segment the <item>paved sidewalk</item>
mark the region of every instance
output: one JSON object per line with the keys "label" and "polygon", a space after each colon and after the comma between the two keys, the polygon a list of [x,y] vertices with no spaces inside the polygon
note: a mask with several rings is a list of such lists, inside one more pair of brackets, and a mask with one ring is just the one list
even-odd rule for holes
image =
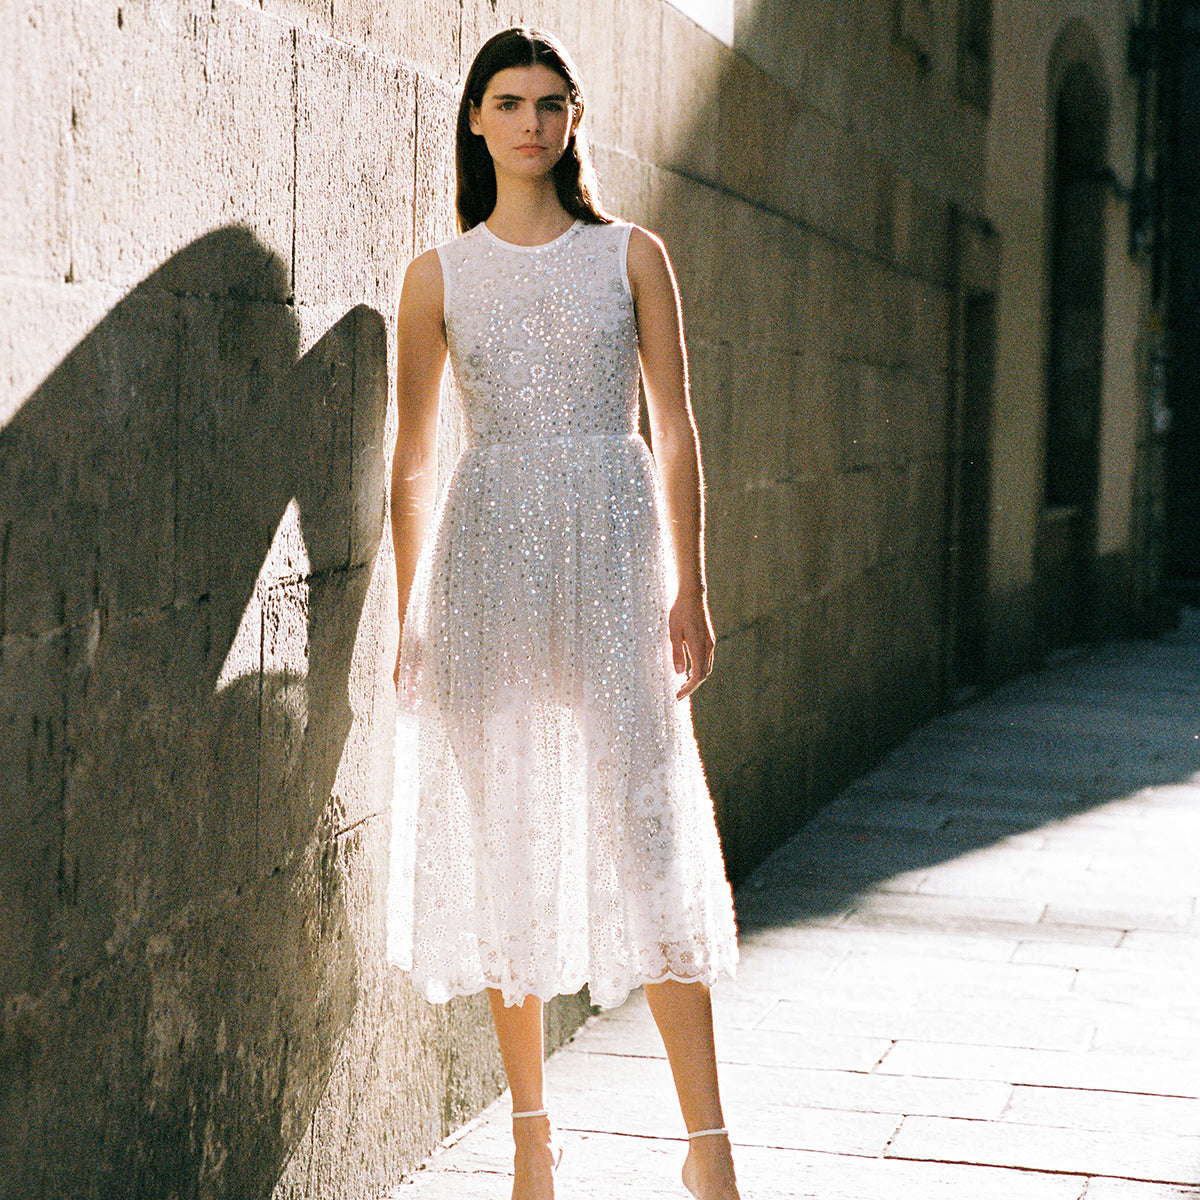
{"label": "paved sidewalk", "polygon": [[[725,1105],[746,1200],[800,1197],[843,1200],[1159,1200],[1200,1197],[1200,623],[1195,615],[1162,642],[1110,645],[1061,662],[935,722],[904,744],[760,868],[738,896],[744,957],[737,981],[714,989]],[[685,1147],[668,1071],[641,994],[620,1009],[594,1019],[548,1063],[549,1103],[566,1145],[558,1192],[564,1200],[684,1197],[678,1174]],[[396,1200],[505,1200],[509,1194],[508,1102],[505,1096],[394,1194]]]}

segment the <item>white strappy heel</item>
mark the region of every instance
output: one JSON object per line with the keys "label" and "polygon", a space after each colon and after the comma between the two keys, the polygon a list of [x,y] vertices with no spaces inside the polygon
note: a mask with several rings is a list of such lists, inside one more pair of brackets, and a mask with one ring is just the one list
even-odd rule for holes
{"label": "white strappy heel", "polygon": [[728,1129],[723,1127],[721,1128],[713,1128],[691,1132],[687,1135],[689,1140],[707,1136],[722,1135],[728,1136]]}
{"label": "white strappy heel", "polygon": [[549,1114],[547,1109],[540,1109],[542,1110],[514,1111],[511,1115],[512,1119],[516,1119],[542,1117],[547,1117]]}

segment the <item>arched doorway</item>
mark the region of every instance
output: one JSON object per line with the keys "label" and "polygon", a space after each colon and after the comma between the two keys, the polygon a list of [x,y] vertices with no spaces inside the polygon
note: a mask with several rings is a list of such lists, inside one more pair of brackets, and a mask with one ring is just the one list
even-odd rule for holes
{"label": "arched doorway", "polygon": [[1107,96],[1090,64],[1077,60],[1062,73],[1055,95],[1050,207],[1049,330],[1043,502],[1037,552],[1041,605],[1041,637],[1045,649],[1061,648],[1087,638],[1091,634],[1103,359],[1105,206],[1108,108]]}

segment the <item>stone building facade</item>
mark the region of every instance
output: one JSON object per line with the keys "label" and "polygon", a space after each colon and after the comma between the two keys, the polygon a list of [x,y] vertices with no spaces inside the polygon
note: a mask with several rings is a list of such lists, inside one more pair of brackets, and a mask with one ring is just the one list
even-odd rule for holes
{"label": "stone building facade", "polygon": [[[486,35],[521,19],[555,28],[575,51],[588,89],[587,122],[609,207],[664,234],[680,278],[708,480],[710,573],[719,669],[695,700],[696,725],[735,879],[890,745],[969,685],[984,685],[1059,644],[1133,621],[1155,584],[1146,565],[1156,499],[1148,271],[1125,237],[1138,94],[1124,67],[1131,2],[963,0],[620,0],[606,5],[542,0],[2,0],[0,180],[0,1196],[361,1197],[378,1195],[498,1090],[502,1077],[481,998],[428,1007],[383,960],[396,621],[384,513],[393,315],[405,263],[452,232],[450,144],[458,80]],[[565,1038],[588,1010],[574,997],[552,1009],[550,1042]]]}

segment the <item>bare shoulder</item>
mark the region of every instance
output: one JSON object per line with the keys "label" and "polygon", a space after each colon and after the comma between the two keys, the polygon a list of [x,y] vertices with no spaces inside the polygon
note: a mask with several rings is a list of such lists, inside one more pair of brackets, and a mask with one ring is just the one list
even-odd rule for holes
{"label": "bare shoulder", "polygon": [[633,223],[631,227],[629,243],[628,260],[631,271],[636,267],[652,270],[660,269],[669,263],[666,247],[659,235]]}
{"label": "bare shoulder", "polygon": [[410,262],[405,272],[400,304],[402,310],[431,315],[436,314],[440,320],[443,303],[443,279],[440,259],[436,249],[431,249],[419,255]]}
{"label": "bare shoulder", "polygon": [[627,270],[631,289],[636,297],[646,289],[674,291],[673,273],[666,248],[661,238],[656,233],[634,224],[631,229],[627,258]]}
{"label": "bare shoulder", "polygon": [[405,274],[404,286],[407,290],[411,286],[415,292],[427,292],[434,289],[440,298],[442,287],[442,272],[440,258],[436,248],[432,248],[419,255],[410,262]]}

